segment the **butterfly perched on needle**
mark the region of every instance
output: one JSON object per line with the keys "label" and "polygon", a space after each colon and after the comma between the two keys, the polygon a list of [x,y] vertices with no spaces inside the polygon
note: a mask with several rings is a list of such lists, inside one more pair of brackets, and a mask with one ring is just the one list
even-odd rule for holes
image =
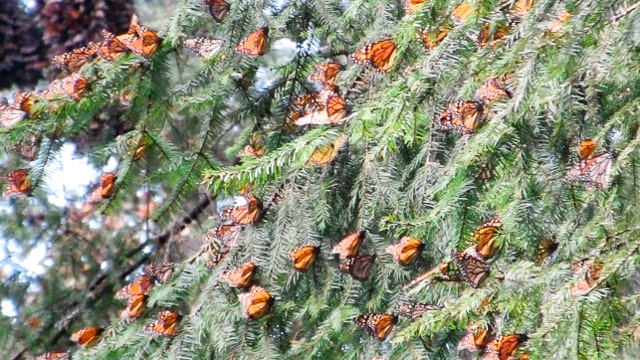
{"label": "butterfly perched on needle", "polygon": [[462,338],[457,345],[456,349],[460,352],[463,351],[468,351],[473,352],[484,349],[487,345],[491,339],[490,338],[492,330],[491,326],[484,328],[481,327],[474,323],[467,327]]}
{"label": "butterfly perched on needle", "polygon": [[32,106],[32,94],[28,92],[17,91],[14,95],[14,100],[10,105],[6,102],[0,104],[0,127],[5,128],[11,128],[28,117]]}
{"label": "butterfly perched on needle", "polygon": [[489,276],[489,267],[478,253],[475,246],[471,246],[461,253],[462,252],[455,251],[452,257],[458,267],[458,270],[462,276],[472,287],[476,288]]}
{"label": "butterfly perched on needle", "polygon": [[116,293],[115,298],[118,299],[126,299],[138,295],[149,295],[153,287],[153,279],[152,275],[148,274],[142,274],[134,279],[133,281],[122,288]]}
{"label": "butterfly perched on needle", "polygon": [[293,266],[296,271],[304,272],[308,270],[314,263],[316,258],[320,252],[320,247],[312,245],[303,245],[294,249],[289,252],[289,259],[293,262]]}
{"label": "butterfly perched on needle", "polygon": [[238,225],[247,225],[252,224],[258,220],[262,216],[263,204],[255,195],[248,193],[244,195],[234,197],[234,202],[232,206],[223,206],[220,212],[220,216],[224,219],[229,220]]}
{"label": "butterfly perched on needle", "polygon": [[357,50],[352,54],[351,59],[356,63],[364,65],[368,65],[380,72],[388,72],[392,67],[395,62],[397,55],[397,49],[393,39],[384,39],[367,45]]}
{"label": "butterfly perched on needle", "polygon": [[396,315],[384,313],[366,313],[358,316],[355,320],[356,324],[364,328],[369,335],[376,338],[381,341],[384,341],[392,331],[394,326],[398,320],[398,316]]}
{"label": "butterfly perched on needle", "polygon": [[133,14],[129,30],[125,36],[120,37],[122,43],[133,52],[138,55],[146,57],[152,56],[157,50],[160,44],[160,38],[156,33],[140,23],[140,21],[137,15]]}
{"label": "butterfly perched on needle", "polygon": [[274,300],[267,290],[257,285],[253,285],[248,292],[239,294],[239,299],[244,315],[251,319],[258,319],[264,316],[272,305]]}
{"label": "butterfly perched on needle", "polygon": [[442,129],[451,130],[464,134],[473,134],[476,130],[480,122],[484,110],[483,103],[475,100],[460,100],[452,103],[440,114],[439,125]]}
{"label": "butterfly perched on needle", "polygon": [[209,12],[212,17],[216,22],[221,23],[226,16],[230,8],[230,4],[223,0],[202,0],[204,4],[207,8]]}
{"label": "butterfly perched on needle", "polygon": [[38,92],[38,94],[47,100],[52,100],[61,96],[67,96],[76,101],[80,100],[80,99],[88,89],[88,80],[82,75],[75,73],[60,79],[53,80],[43,91]]}
{"label": "butterfly perched on needle", "polygon": [[4,189],[3,194],[5,196],[15,196],[17,195],[30,196],[33,190],[31,186],[31,182],[29,178],[29,169],[24,168],[20,169],[16,169],[12,171],[4,177],[5,182],[7,183],[7,187]]}
{"label": "butterfly perched on needle", "polygon": [[80,346],[85,347],[89,346],[95,342],[98,338],[98,336],[102,333],[104,329],[100,327],[92,326],[80,330],[73,333],[70,337],[70,341],[77,343]]}
{"label": "butterfly perched on needle", "polygon": [[316,66],[314,71],[309,77],[309,81],[318,83],[324,86],[327,85],[334,85],[336,78],[340,71],[344,70],[344,66],[338,62],[334,61],[326,61]]}
{"label": "butterfly perched on needle", "polygon": [[179,313],[171,310],[163,310],[158,314],[158,318],[151,323],[144,326],[143,331],[148,334],[159,335],[167,337],[172,337],[176,335],[177,329],[178,324],[182,317]]}
{"label": "butterfly perched on needle", "polygon": [[508,79],[509,75],[505,75],[500,78],[490,78],[477,90],[475,95],[483,104],[487,104],[495,100],[506,97],[511,98],[512,96],[510,92],[507,88],[506,80]]}
{"label": "butterfly perched on needle", "polygon": [[594,261],[590,259],[583,259],[583,260],[573,263],[570,267],[572,271],[581,274],[577,283],[571,287],[571,295],[578,296],[586,294],[592,290],[597,285],[600,278],[603,267],[603,263],[599,261]]}
{"label": "butterfly perched on needle", "polygon": [[225,42],[224,40],[214,38],[210,37],[197,37],[199,38],[186,39],[184,42],[184,47],[189,50],[196,55],[206,60],[212,59],[222,48]]}
{"label": "butterfly perched on needle", "polygon": [[173,276],[176,269],[177,264],[172,262],[151,262],[153,263],[146,264],[143,268],[144,273],[152,276],[154,280],[162,284],[169,282]]}
{"label": "butterfly perched on needle", "polygon": [[95,58],[97,54],[94,48],[88,47],[80,47],[82,48],[73,49],[72,51],[58,55],[53,57],[52,61],[55,66],[59,68],[67,71],[73,73],[81,69],[83,65]]}
{"label": "butterfly perched on needle", "polygon": [[495,239],[498,231],[502,224],[500,217],[496,216],[491,220],[485,223],[477,228],[473,235],[473,240],[475,244],[477,252],[481,255],[483,259],[487,259],[492,257],[494,253],[495,249]]}
{"label": "butterfly perched on needle", "polygon": [[70,360],[71,356],[70,352],[48,352],[43,354],[36,357],[36,360]]}
{"label": "butterfly perched on needle", "polygon": [[232,270],[224,272],[220,277],[220,280],[227,283],[232,287],[242,288],[247,287],[250,283],[255,273],[256,265],[252,262],[247,262],[241,266]]}
{"label": "butterfly perched on needle", "polygon": [[366,234],[366,231],[359,231],[350,234],[345,237],[339,242],[335,245],[331,251],[332,254],[338,254],[340,258],[346,258],[351,257],[357,255]]}
{"label": "butterfly perched on needle", "polygon": [[343,98],[337,94],[332,94],[327,96],[327,99],[323,106],[315,111],[309,112],[295,120],[295,124],[298,126],[311,125],[338,125],[342,119],[346,116],[350,109]]}
{"label": "butterfly perched on needle", "polygon": [[246,55],[252,57],[258,57],[266,53],[268,46],[268,41],[269,27],[262,27],[249,34],[240,41],[237,45],[235,49],[237,53]]}
{"label": "butterfly perched on needle", "polygon": [[355,279],[359,281],[365,281],[369,277],[371,269],[372,268],[376,258],[376,254],[374,253],[370,255],[358,255],[347,257],[346,261],[341,264],[339,270],[343,273],[347,273]]}
{"label": "butterfly perched on needle", "polygon": [[429,304],[412,301],[404,302],[398,307],[398,315],[408,318],[410,321],[414,321],[425,315],[438,309],[440,309],[440,307],[436,305]]}
{"label": "butterfly perched on needle", "polygon": [[90,43],[89,46],[98,56],[104,60],[109,61],[114,61],[116,60],[128,52],[129,52],[129,48],[118,38],[112,33],[106,30],[102,30],[103,41],[96,43]]}
{"label": "butterfly perched on needle", "polygon": [[485,353],[481,358],[481,360],[509,360],[521,344],[528,340],[528,336],[525,334],[507,334],[493,339],[487,346]]}
{"label": "butterfly perched on needle", "polygon": [[510,28],[504,25],[499,24],[492,26],[490,23],[484,22],[481,29],[479,34],[475,42],[479,48],[483,48],[488,45],[489,46],[493,46],[498,44],[499,40],[509,34]]}
{"label": "butterfly perched on needle", "polygon": [[607,151],[594,156],[579,160],[567,173],[565,179],[569,182],[585,182],[588,186],[592,186],[599,189],[606,188],[610,185],[610,174],[612,165],[615,159],[615,152]]}
{"label": "butterfly perched on needle", "polygon": [[405,236],[401,238],[399,243],[390,245],[387,247],[385,251],[390,254],[395,262],[403,266],[409,265],[412,262],[421,254],[424,249],[425,245],[420,239],[413,237]]}

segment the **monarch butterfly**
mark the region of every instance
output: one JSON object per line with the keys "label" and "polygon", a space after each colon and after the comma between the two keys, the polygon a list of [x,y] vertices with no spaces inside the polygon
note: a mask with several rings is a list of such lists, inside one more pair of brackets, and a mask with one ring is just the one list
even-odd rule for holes
{"label": "monarch butterfly", "polygon": [[143,269],[144,273],[151,275],[154,279],[160,283],[164,284],[170,281],[176,269],[176,264],[171,262],[151,262],[153,263],[146,264]]}
{"label": "monarch butterfly", "polygon": [[201,239],[205,242],[213,242],[217,241],[221,243],[225,248],[230,248],[234,247],[236,243],[239,236],[244,229],[244,225],[230,224],[220,224],[214,228],[210,229],[205,233],[203,234]]}
{"label": "monarch butterfly", "polygon": [[451,17],[455,23],[459,24],[465,21],[472,13],[472,9],[470,4],[466,3],[461,3],[454,8],[451,14]]}
{"label": "monarch butterfly", "polygon": [[59,68],[67,71],[71,73],[78,71],[82,66],[96,56],[96,52],[95,49],[88,47],[81,47],[66,53],[55,56],[52,60],[55,66]]}
{"label": "monarch butterfly", "polygon": [[252,279],[255,272],[256,266],[253,262],[248,262],[239,267],[227,272],[225,272],[220,276],[220,280],[227,283],[232,287],[237,287],[242,288],[247,287],[250,283]]}
{"label": "monarch butterfly", "polygon": [[460,341],[457,346],[457,351],[467,351],[474,352],[485,347],[488,343],[490,339],[491,332],[491,328],[481,328],[476,325],[478,324],[473,324],[467,328],[464,335]]}
{"label": "monarch butterfly", "polygon": [[96,54],[106,61],[113,61],[117,59],[129,51],[129,48],[119,39],[112,33],[106,30],[102,30],[103,41],[99,43],[90,43],[89,47],[94,50]]}
{"label": "monarch butterfly", "polygon": [[496,215],[493,219],[479,227],[477,229],[473,235],[473,240],[476,244],[476,249],[483,259],[486,259],[492,257],[495,249],[495,237],[498,230],[502,225],[500,217]]}
{"label": "monarch butterfly", "polygon": [[386,248],[386,252],[392,256],[393,260],[403,266],[405,266],[409,264],[417,258],[422,252],[424,250],[425,244],[418,239],[414,237],[405,236],[401,238],[399,243],[390,245]]}
{"label": "monarch butterfly", "polygon": [[102,174],[98,184],[91,193],[88,198],[87,202],[95,204],[105,199],[112,197],[115,190],[115,186],[116,177],[115,173],[111,172],[107,172]]}
{"label": "monarch butterfly", "polygon": [[[600,278],[602,269],[603,267],[603,263],[598,261],[591,261],[587,267],[584,273],[578,283],[571,287],[571,291],[572,295],[576,296],[583,295],[587,293],[593,289],[597,284],[598,279]],[[571,264],[571,268],[574,272],[578,272],[584,268],[587,263],[587,260],[581,260],[581,261]]]}
{"label": "monarch butterfly", "polygon": [[580,142],[579,147],[579,155],[581,160],[584,160],[591,157],[597,146],[597,144],[591,139],[585,139]]}
{"label": "monarch butterfly", "polygon": [[376,258],[376,253],[369,255],[364,255],[348,257],[344,263],[342,263],[339,270],[343,273],[348,273],[355,279],[361,281],[365,281],[369,277],[370,271]]}
{"label": "monarch butterfly", "polygon": [[268,44],[269,27],[263,27],[251,33],[241,40],[238,44],[235,49],[236,53],[245,54],[251,57],[258,57],[266,53]]}
{"label": "monarch butterfly", "polygon": [[589,158],[581,160],[569,170],[566,176],[566,180],[570,182],[586,182],[589,186],[593,186],[597,188],[605,188],[609,186],[609,179],[611,168],[615,155],[613,152],[608,151]]}
{"label": "monarch butterfly", "polygon": [[308,161],[309,163],[317,165],[324,165],[328,164],[332,162],[336,156],[340,148],[346,139],[346,135],[342,134],[332,143],[334,144],[318,146],[312,154]]}
{"label": "monarch butterfly", "polygon": [[[33,161],[37,156],[39,149],[41,138],[39,135],[27,135],[18,141],[18,143],[8,146],[7,149],[9,151],[18,151],[21,158],[27,161]],[[0,112],[0,118],[3,116]]]}
{"label": "monarch butterfly", "polygon": [[230,4],[223,0],[203,0],[203,2],[207,7],[209,12],[213,18],[216,22],[221,23],[224,18],[227,14],[230,8]]}
{"label": "monarch butterfly", "polygon": [[239,294],[239,299],[244,315],[251,319],[258,319],[264,316],[272,304],[274,300],[266,289],[256,285],[253,285],[248,292]]}
{"label": "monarch butterfly", "polygon": [[495,338],[488,344],[486,352],[481,359],[484,360],[508,360],[522,343],[526,341],[529,337],[525,334],[508,334]]}
{"label": "monarch butterfly", "polygon": [[42,354],[36,357],[36,360],[68,360],[71,358],[69,352],[50,352]]}
{"label": "monarch butterfly", "polygon": [[481,102],[472,100],[460,100],[450,104],[440,115],[440,127],[446,130],[453,130],[463,134],[470,134],[474,133],[478,126],[483,112],[483,105]]}
{"label": "monarch butterfly", "polygon": [[476,92],[476,96],[482,103],[486,104],[500,98],[506,97],[511,98],[512,96],[507,88],[505,83],[506,77],[503,77],[503,79],[491,78],[486,81]]}
{"label": "monarch butterfly", "polygon": [[487,265],[477,252],[473,246],[461,253],[456,251],[453,254],[454,261],[456,262],[459,271],[463,277],[472,287],[477,288],[487,277],[489,273],[489,268]]}
{"label": "monarch butterfly", "polygon": [[247,156],[260,157],[264,155],[265,146],[266,146],[264,138],[258,133],[253,133],[251,137],[249,144],[245,146],[238,156]]}
{"label": "monarch butterfly", "polygon": [[516,0],[514,5],[514,0],[509,0],[499,7],[502,9],[505,9],[513,4],[513,6],[510,11],[511,14],[520,18],[525,16],[531,9],[535,5],[535,0]]}
{"label": "monarch butterfly", "polygon": [[403,302],[398,309],[398,314],[407,318],[414,321],[423,316],[427,313],[436,310],[440,308],[439,306],[411,301],[412,302]]}
{"label": "monarch butterfly", "polygon": [[116,299],[125,299],[129,298],[133,296],[142,295],[148,295],[151,291],[153,287],[153,277],[149,274],[144,274],[135,278],[132,282],[121,289],[115,295]]}
{"label": "monarch butterfly", "polygon": [[414,13],[419,10],[422,5],[425,1],[426,0],[405,0],[404,7],[407,13],[410,14]]}
{"label": "monarch butterfly", "polygon": [[0,104],[0,127],[5,128],[11,128],[28,117],[27,111],[22,110],[13,106],[14,105]]}
{"label": "monarch butterfly", "polygon": [[333,85],[336,77],[340,71],[344,70],[344,66],[338,62],[332,61],[326,61],[326,62],[316,65],[314,72],[308,77],[311,82],[317,82],[323,85]]}
{"label": "monarch butterfly", "polygon": [[153,55],[156,51],[160,43],[160,39],[156,33],[145,26],[141,25],[138,17],[135,13],[132,18],[129,30],[126,36],[122,38],[122,42],[133,52],[141,56],[148,57]]}
{"label": "monarch butterfly", "polygon": [[397,322],[399,316],[385,313],[366,313],[358,316],[355,320],[356,324],[364,328],[369,335],[376,338],[381,341],[384,341],[388,336]]}
{"label": "monarch butterfly", "polygon": [[89,346],[95,342],[100,334],[102,333],[104,329],[100,327],[92,326],[80,330],[73,333],[70,337],[70,341],[77,343],[80,346],[86,347]]}
{"label": "monarch butterfly", "polygon": [[29,169],[22,168],[14,170],[9,174],[5,176],[5,181],[7,182],[7,186],[3,192],[3,196],[23,195],[30,196],[32,192],[31,183],[29,179]]}
{"label": "monarch butterfly", "polygon": [[372,66],[376,70],[382,72],[388,72],[394,64],[397,54],[397,49],[393,39],[385,39],[367,45],[364,47],[355,51],[351,57],[353,61],[359,64]]}
{"label": "monarch butterfly", "polygon": [[127,306],[123,312],[121,313],[121,317],[127,320],[137,319],[142,313],[143,309],[144,310],[147,298],[147,295],[135,295],[128,298],[127,302]]}
{"label": "monarch butterfly", "polygon": [[295,120],[295,124],[299,126],[308,125],[337,125],[346,115],[348,111],[348,107],[343,99],[338,95],[329,95],[326,102],[326,106],[321,110],[309,113]]}
{"label": "monarch butterfly", "polygon": [[295,270],[302,272],[307,271],[314,263],[316,258],[320,252],[320,247],[311,245],[303,245],[289,252],[289,259],[293,262],[293,266]]}
{"label": "monarch butterfly", "polygon": [[338,254],[340,258],[346,258],[354,256],[358,253],[362,242],[366,234],[366,231],[359,231],[354,233],[349,234],[334,246],[331,252],[333,254]]}
{"label": "monarch butterfly", "polygon": [[184,47],[192,52],[196,55],[202,58],[207,60],[212,58],[222,49],[222,45],[226,42],[223,40],[214,38],[206,37],[197,37],[199,38],[186,39],[184,43]]}
{"label": "monarch butterfly", "polygon": [[127,144],[129,147],[128,153],[132,158],[134,160],[139,160],[144,157],[146,153],[146,149],[148,144],[149,144],[149,140],[144,135],[139,137],[133,137],[128,140]]}
{"label": "monarch butterfly", "polygon": [[433,49],[442,41],[446,38],[448,34],[447,30],[444,26],[440,26],[438,30],[438,34],[434,37],[427,29],[421,29],[418,38],[422,43],[425,50],[429,50]]}
{"label": "monarch butterfly", "polygon": [[175,336],[177,330],[177,326],[182,316],[178,313],[174,311],[170,310],[164,310],[158,314],[158,319],[151,323],[146,325],[142,330],[146,333],[157,335],[161,335],[167,337],[171,337]]}
{"label": "monarch butterfly", "polygon": [[559,246],[559,242],[555,241],[555,237],[547,238],[541,241],[538,247],[538,253],[534,259],[535,263],[539,265],[543,263],[544,260],[548,258],[556,251]]}
{"label": "monarch butterfly", "polygon": [[405,291],[418,284],[418,283],[425,282],[429,284],[435,281],[453,281],[452,273],[452,269],[449,262],[446,261],[441,263],[437,266],[419,275],[414,279],[405,285],[403,286],[402,290]]}
{"label": "monarch butterfly", "polygon": [[489,23],[486,22],[482,24],[482,28],[475,42],[478,47],[482,48],[488,45],[492,46],[496,45],[498,41],[509,33],[510,29],[506,26],[499,24],[492,28]]}
{"label": "monarch butterfly", "polygon": [[222,218],[231,220],[234,224],[243,225],[248,225],[253,223],[259,219],[262,213],[263,205],[261,201],[251,193],[249,193],[241,197],[241,205],[225,208],[224,207],[220,214]]}
{"label": "monarch butterfly", "polygon": [[88,83],[87,79],[81,75],[77,74],[73,74],[62,79],[58,79],[51,82],[47,88],[41,93],[44,98],[48,100],[51,100],[61,95],[66,95],[76,101],[80,99],[87,89]]}

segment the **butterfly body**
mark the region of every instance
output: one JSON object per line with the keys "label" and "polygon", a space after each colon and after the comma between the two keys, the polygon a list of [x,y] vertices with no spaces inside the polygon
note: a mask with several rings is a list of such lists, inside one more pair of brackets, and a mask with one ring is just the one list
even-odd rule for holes
{"label": "butterfly body", "polygon": [[448,108],[443,111],[440,116],[439,124],[442,129],[451,130],[464,134],[473,134],[476,130],[479,124],[483,111],[483,104],[480,102],[472,100],[460,100],[450,104]]}

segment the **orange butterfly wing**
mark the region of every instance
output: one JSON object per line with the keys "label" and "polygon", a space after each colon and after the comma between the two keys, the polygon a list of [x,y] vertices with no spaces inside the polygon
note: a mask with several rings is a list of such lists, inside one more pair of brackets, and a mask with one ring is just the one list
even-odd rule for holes
{"label": "orange butterfly wing", "polygon": [[580,159],[586,159],[590,157],[595,150],[597,146],[597,144],[591,139],[585,139],[580,142],[579,147],[579,153]]}
{"label": "orange butterfly wing", "polygon": [[329,61],[321,64],[317,65],[314,72],[310,75],[309,80],[313,82],[317,82],[323,85],[333,85],[337,76],[339,72],[345,68],[339,63],[334,61]]}
{"label": "orange butterfly wing", "polygon": [[447,37],[448,33],[447,29],[443,26],[440,26],[437,34],[435,37],[425,29],[420,30],[419,38],[422,42],[423,46],[425,50],[429,50],[433,49],[442,41]]}
{"label": "orange butterfly wing", "polygon": [[489,272],[489,268],[479,254],[477,256],[473,255],[477,253],[474,246],[462,252],[454,252],[453,257],[458,267],[460,272],[466,281],[474,288],[478,287],[488,276]]}
{"label": "orange butterfly wing", "polygon": [[398,319],[398,317],[394,315],[385,313],[369,313],[361,315],[356,318],[356,324],[364,328],[369,335],[376,338],[381,341],[385,340],[392,330]]}
{"label": "orange butterfly wing", "polygon": [[102,328],[93,326],[92,327],[88,327],[80,330],[72,334],[70,338],[70,341],[74,342],[83,347],[89,346],[95,342],[100,334],[103,330]]}
{"label": "orange butterfly wing", "polygon": [[589,186],[593,186],[597,188],[604,188],[609,186],[609,179],[611,168],[615,155],[613,152],[605,152],[598,155],[585,159],[581,160],[571,169],[569,171],[566,176],[567,181],[572,182],[579,181],[586,182]]}
{"label": "orange butterfly wing", "polygon": [[510,359],[513,354],[521,344],[527,340],[528,338],[526,334],[509,334],[496,338],[490,342],[487,348],[487,352],[483,359],[493,359],[506,360]]}
{"label": "orange butterfly wing", "polygon": [[454,8],[451,14],[451,16],[454,22],[459,24],[460,23],[464,22],[472,13],[472,9],[470,4],[466,3],[461,3]]}
{"label": "orange butterfly wing", "polygon": [[226,282],[233,287],[247,287],[251,281],[255,272],[256,266],[253,262],[248,262],[240,267],[235,269],[228,272],[224,272],[220,277],[220,280]]}
{"label": "orange butterfly wing", "polygon": [[407,13],[411,14],[419,10],[422,5],[425,1],[426,0],[405,0],[404,7]]}
{"label": "orange butterfly wing", "polygon": [[97,44],[92,42],[89,46],[95,51],[98,56],[107,61],[113,61],[117,59],[123,55],[129,50],[127,46],[113,34],[103,29],[102,33],[104,40]]}
{"label": "orange butterfly wing", "polygon": [[68,352],[50,352],[43,354],[36,357],[36,360],[69,360],[70,358],[70,353]]}
{"label": "orange butterfly wing", "polygon": [[230,4],[223,0],[203,0],[203,2],[207,7],[209,12],[215,21],[219,23],[223,21],[227,14],[230,9]]}
{"label": "orange butterfly wing", "polygon": [[86,63],[96,56],[96,51],[89,47],[80,47],[82,48],[75,49],[70,52],[55,56],[52,60],[55,66],[61,69],[65,70],[69,72],[76,72]]}
{"label": "orange butterfly wing", "polygon": [[127,308],[122,312],[121,316],[125,319],[129,320],[137,318],[140,316],[145,307],[147,296],[145,295],[134,295],[129,298],[127,302]]}
{"label": "orange butterfly wing", "polygon": [[228,219],[239,225],[247,225],[252,224],[258,220],[262,214],[263,206],[260,200],[252,194],[245,195],[246,199],[246,205],[223,209],[221,216],[226,219]]}
{"label": "orange butterfly wing", "polygon": [[338,254],[341,258],[345,258],[355,256],[358,252],[365,235],[365,231],[360,231],[348,235],[335,245],[331,252],[333,254]]}
{"label": "orange butterfly wing", "polygon": [[473,240],[476,244],[476,248],[479,254],[484,258],[488,258],[492,257],[495,250],[495,240],[496,234],[498,230],[502,225],[500,217],[495,217],[495,218],[479,227],[473,235]]}
{"label": "orange butterfly wing", "polygon": [[414,261],[422,252],[425,246],[419,239],[412,237],[405,236],[401,238],[399,243],[390,245],[386,248],[386,252],[390,254],[393,258],[393,260],[403,266],[407,265]]}
{"label": "orange butterfly wing", "polygon": [[262,55],[266,53],[267,49],[269,28],[267,27],[263,27],[251,33],[241,40],[239,44],[235,47],[235,52],[247,55],[251,57],[257,57]]}
{"label": "orange butterfly wing", "polygon": [[342,134],[332,143],[334,144],[328,145],[318,146],[312,154],[308,161],[310,163],[316,165],[325,165],[331,163],[335,158],[340,148],[346,139],[346,135]]}
{"label": "orange butterfly wing", "polygon": [[352,60],[357,63],[362,64],[370,65],[376,70],[382,72],[388,72],[393,65],[397,56],[397,49],[393,39],[384,39],[367,45],[360,49],[356,50],[352,56]]}
{"label": "orange butterfly wing", "polygon": [[355,279],[359,281],[365,281],[369,277],[371,269],[376,258],[376,253],[369,255],[364,255],[348,257],[344,263],[342,263],[339,270],[343,273],[348,273]]}
{"label": "orange butterfly wing", "polygon": [[491,46],[496,45],[498,41],[509,33],[510,29],[503,25],[498,25],[492,30],[490,24],[485,22],[482,26],[482,28],[476,40],[476,45],[481,48],[482,48],[488,45]]}
{"label": "orange butterfly wing", "polygon": [[478,125],[483,112],[483,106],[481,102],[460,100],[450,104],[449,107],[442,112],[440,118],[440,127],[446,130],[451,129],[464,134],[470,134],[474,133]]}
{"label": "orange butterfly wing", "polygon": [[174,272],[176,268],[176,264],[171,262],[154,262],[144,266],[144,272],[152,276],[157,281],[163,284],[168,282],[173,276]]}
{"label": "orange butterfly wing", "polygon": [[320,247],[311,245],[303,245],[289,252],[289,259],[293,262],[293,266],[295,270],[303,272],[308,270],[314,263],[316,258],[320,251]]}
{"label": "orange butterfly wing", "polygon": [[117,292],[115,297],[118,299],[126,299],[135,296],[144,295],[148,295],[151,291],[153,287],[153,277],[149,274],[144,274],[135,278],[132,282],[121,289]]}
{"label": "orange butterfly wing", "polygon": [[169,337],[175,336],[177,330],[177,326],[182,316],[174,311],[168,310],[164,310],[158,315],[158,319],[144,327],[143,331],[147,333]]}
{"label": "orange butterfly wing", "polygon": [[128,48],[135,53],[142,56],[148,57],[154,54],[158,48],[161,40],[155,32],[140,24],[138,16],[133,14],[129,31],[127,35],[123,37],[121,42]]}
{"label": "orange butterfly wing", "polygon": [[29,196],[32,192],[31,183],[28,177],[29,175],[29,169],[16,169],[6,176],[5,177],[5,181],[7,181],[8,185],[5,189],[3,195],[7,196],[20,195],[25,195]]}
{"label": "orange butterfly wing", "polygon": [[259,286],[253,285],[249,292],[242,293],[238,296],[245,316],[251,319],[259,319],[265,315],[273,302],[273,299],[267,290]]}

